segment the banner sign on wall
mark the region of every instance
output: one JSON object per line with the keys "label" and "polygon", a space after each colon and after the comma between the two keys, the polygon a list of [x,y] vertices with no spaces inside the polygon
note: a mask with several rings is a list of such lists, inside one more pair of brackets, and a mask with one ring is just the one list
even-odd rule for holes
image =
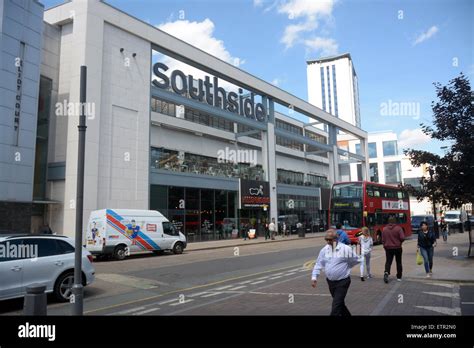
{"label": "banner sign on wall", "polygon": [[264,208],[264,206],[268,206],[270,203],[270,194],[269,183],[265,181],[246,180],[240,179],[240,191],[241,209],[250,208]]}

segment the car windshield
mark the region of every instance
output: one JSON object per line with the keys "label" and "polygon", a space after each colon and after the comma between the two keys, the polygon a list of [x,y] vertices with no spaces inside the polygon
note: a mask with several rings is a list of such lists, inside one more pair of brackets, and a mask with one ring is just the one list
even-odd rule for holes
{"label": "car windshield", "polygon": [[411,218],[411,222],[414,223],[419,223],[425,220],[425,217],[423,216],[414,216]]}

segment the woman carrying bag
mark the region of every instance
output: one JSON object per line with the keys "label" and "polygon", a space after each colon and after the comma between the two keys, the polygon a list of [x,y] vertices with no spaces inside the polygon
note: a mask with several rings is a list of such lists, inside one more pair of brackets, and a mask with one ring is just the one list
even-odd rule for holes
{"label": "woman carrying bag", "polygon": [[422,230],[418,232],[418,250],[421,254],[423,258],[427,278],[431,278],[432,274],[433,260],[434,248],[437,244],[435,235],[433,231],[429,230],[427,222],[423,221],[420,226]]}

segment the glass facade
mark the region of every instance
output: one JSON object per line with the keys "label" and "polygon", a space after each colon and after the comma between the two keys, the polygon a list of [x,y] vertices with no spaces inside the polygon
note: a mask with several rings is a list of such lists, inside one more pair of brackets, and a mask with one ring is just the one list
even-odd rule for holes
{"label": "glass facade", "polygon": [[51,102],[52,80],[42,76],[40,78],[40,84],[38,104],[37,132],[36,135],[36,144],[34,177],[33,198],[37,200],[45,199],[46,195],[47,170],[48,154],[48,146]]}
{"label": "glass facade", "polygon": [[279,194],[277,198],[278,206],[279,223],[285,221],[293,233],[296,231],[296,223],[301,222],[307,231],[315,232],[322,230],[326,227],[327,215],[327,211],[321,211],[320,202],[320,197],[314,197],[294,195],[289,195]]}
{"label": "glass facade", "polygon": [[295,185],[304,185],[304,173],[300,172],[291,171],[282,169],[277,169],[277,182],[280,183]]}
{"label": "glass facade", "polygon": [[383,144],[383,155],[386,156],[394,156],[398,155],[398,150],[397,141],[395,140],[393,141],[384,141]]}
{"label": "glass facade", "polygon": [[234,191],[168,186],[158,185],[151,185],[150,190],[150,209],[159,211],[170,220],[173,225],[181,232],[186,235],[189,242],[215,240],[231,238],[232,226],[235,222],[238,193]]}
{"label": "glass facade", "polygon": [[[311,139],[321,143],[323,144],[327,144],[327,138],[324,136],[308,130],[305,130],[305,136]],[[306,145],[306,151],[308,152],[319,151],[320,149],[310,145]],[[327,157],[327,152],[322,153],[318,154],[318,156]]]}
{"label": "glass facade", "polygon": [[310,186],[312,186],[324,188],[329,188],[332,186],[326,177],[312,174],[307,174],[307,180],[305,183],[305,185]]}
{"label": "glass facade", "polygon": [[377,163],[370,163],[369,165],[369,169],[370,181],[373,182],[379,182],[378,165]]}
{"label": "glass facade", "polygon": [[377,150],[376,143],[368,143],[368,150],[369,158],[377,158]]}
{"label": "glass facade", "polygon": [[337,93],[336,74],[336,69],[335,65],[332,65],[332,70],[333,84],[334,100],[335,112],[335,116],[338,117],[338,106]]}
{"label": "glass facade", "polygon": [[329,70],[329,66],[327,66],[326,69],[327,75],[328,93],[328,101],[329,113],[333,114],[332,113],[332,108],[331,91],[330,74]]}
{"label": "glass facade", "polygon": [[326,111],[326,106],[325,89],[325,83],[324,72],[324,68],[322,67],[320,67],[320,74],[321,84],[322,102],[323,110]]}
{"label": "glass facade", "polygon": [[150,152],[151,154],[151,167],[157,169],[162,169],[176,172],[191,173],[196,174],[233,178],[239,178],[255,180],[264,180],[264,171],[261,165],[257,165],[253,166],[248,163],[239,163],[227,162],[217,158],[190,153],[182,151],[173,150],[162,148],[152,148]]}
{"label": "glass facade", "polygon": [[[294,140],[285,138],[277,135],[276,138],[276,144],[282,146],[295,150],[304,151],[303,144]],[[285,131],[300,135],[303,135],[303,129],[300,127],[284,121],[276,119],[275,122],[275,127],[279,129],[285,130]]]}
{"label": "glass facade", "polygon": [[396,161],[394,162],[386,162],[384,163],[385,169],[385,183],[388,184],[393,184],[400,183],[401,181],[401,165],[400,161]]}
{"label": "glass facade", "polygon": [[229,121],[222,118],[217,117],[186,107],[182,105],[177,105],[167,101],[165,101],[155,97],[151,97],[151,110],[159,113],[174,117],[181,118],[199,124],[230,132],[234,132],[234,123]]}

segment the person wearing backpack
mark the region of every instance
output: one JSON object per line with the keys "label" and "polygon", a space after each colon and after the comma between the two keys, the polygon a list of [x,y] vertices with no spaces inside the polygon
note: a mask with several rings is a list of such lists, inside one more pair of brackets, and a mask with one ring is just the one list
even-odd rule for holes
{"label": "person wearing backpack", "polygon": [[424,260],[424,265],[427,279],[432,277],[433,260],[434,248],[437,244],[435,235],[433,231],[429,230],[427,222],[423,221],[420,225],[421,229],[418,233],[418,244],[417,242],[418,249],[422,256]]}

